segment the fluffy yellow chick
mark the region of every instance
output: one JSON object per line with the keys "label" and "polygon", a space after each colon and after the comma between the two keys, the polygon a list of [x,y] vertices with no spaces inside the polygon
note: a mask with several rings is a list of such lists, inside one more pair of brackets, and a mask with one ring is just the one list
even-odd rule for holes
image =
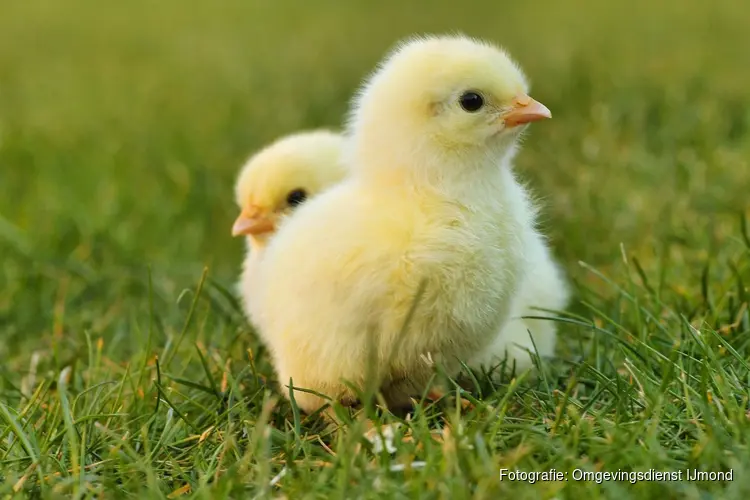
{"label": "fluffy yellow chick", "polygon": [[540,234],[530,240],[526,255],[528,271],[516,296],[513,298],[509,322],[501,329],[490,347],[474,358],[469,365],[475,368],[493,369],[505,360],[511,368],[514,364],[517,372],[521,372],[531,367],[533,363],[532,353],[536,352],[541,357],[553,356],[556,343],[557,325],[553,320],[524,318],[524,316],[551,317],[551,313],[539,310],[561,311],[568,306],[570,291],[562,270],[553,258],[545,240]]}
{"label": "fluffy yellow chick", "polygon": [[[508,317],[511,302],[524,276],[529,235],[533,235],[534,210],[526,192],[515,180],[510,166],[520,133],[528,123],[551,117],[548,108],[529,97],[527,80],[513,61],[500,48],[460,36],[417,38],[402,44],[385,60],[357,95],[350,115],[346,157],[350,176],[303,206],[283,225],[266,250],[262,271],[259,325],[269,343],[281,384],[308,389],[345,402],[357,398],[350,386],[364,388],[371,373],[390,407],[408,405],[410,397],[421,394],[433,373],[427,358],[455,374],[461,364],[487,348]],[[316,411],[326,400],[310,392],[294,391],[296,402],[306,412]],[[401,331],[421,284],[424,291],[405,332]]]}
{"label": "fluffy yellow chick", "polygon": [[247,251],[240,280],[238,285],[246,315],[254,323],[256,300],[258,289],[258,272],[265,248],[283,219],[304,202],[342,179],[346,172],[341,158],[344,141],[341,135],[327,130],[313,130],[290,135],[277,140],[253,155],[243,166],[236,184],[236,201],[241,211],[231,230],[234,236],[246,236]]}

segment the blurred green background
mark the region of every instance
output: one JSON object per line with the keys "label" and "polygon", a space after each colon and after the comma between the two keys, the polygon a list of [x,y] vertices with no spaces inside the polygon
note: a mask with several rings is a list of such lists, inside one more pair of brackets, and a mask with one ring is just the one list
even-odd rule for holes
{"label": "blurred green background", "polygon": [[241,259],[242,242],[229,237],[235,210],[232,187],[239,166],[256,148],[284,133],[317,126],[337,127],[359,82],[398,39],[415,33],[460,31],[497,42],[508,49],[530,76],[534,96],[552,108],[554,120],[534,127],[517,162],[519,173],[545,202],[544,221],[558,255],[580,287],[590,286],[577,263],[581,260],[606,270],[618,265],[623,251],[638,256],[646,272],[658,274],[677,294],[698,290],[704,259],[737,249],[739,214],[748,212],[750,134],[748,40],[750,8],[745,0],[697,1],[478,1],[344,2],[131,0],[127,2],[0,0],[0,190],[0,356],[8,372],[28,367],[30,350],[79,346],[84,330],[124,348],[116,354],[126,356],[138,341],[148,303],[148,267],[152,270],[156,305],[167,330],[182,326],[175,303],[182,289],[195,285],[205,265],[214,280],[231,287]]}

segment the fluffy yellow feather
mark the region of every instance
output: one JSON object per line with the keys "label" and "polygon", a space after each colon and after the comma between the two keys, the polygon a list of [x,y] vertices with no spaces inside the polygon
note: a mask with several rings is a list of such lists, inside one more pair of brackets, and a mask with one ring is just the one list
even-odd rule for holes
{"label": "fluffy yellow feather", "polygon": [[327,130],[314,130],[293,134],[279,139],[254,154],[243,166],[236,182],[236,201],[241,211],[232,229],[233,236],[246,236],[247,250],[238,287],[246,314],[252,323],[258,290],[258,271],[261,265],[263,252],[283,220],[287,217],[300,205],[342,179],[346,172],[342,159],[343,139],[341,135]]}
{"label": "fluffy yellow feather", "polygon": [[515,366],[517,372],[525,371],[533,365],[532,354],[536,353],[541,357],[551,357],[554,353],[556,343],[557,327],[553,319],[532,319],[527,317],[551,318],[551,311],[560,311],[567,307],[570,296],[570,291],[562,270],[553,258],[544,238],[537,234],[535,238],[530,239],[526,254],[527,272],[512,303],[509,321],[499,332],[490,346],[473,359],[469,364],[473,368],[493,369],[506,360],[509,367]]}
{"label": "fluffy yellow feather", "polygon": [[[533,205],[510,169],[520,131],[530,122],[551,117],[548,109],[528,96],[528,85],[522,72],[505,52],[489,44],[459,36],[414,38],[400,45],[380,66],[356,96],[348,125],[346,159],[350,172],[345,180],[301,207],[280,229],[267,248],[264,257],[258,319],[264,337],[268,339],[280,383],[308,389],[342,400],[357,398],[349,384],[361,389],[373,375],[389,405],[400,406],[423,390],[432,373],[425,356],[452,372],[489,346],[507,320],[512,303],[527,270],[525,255],[535,236]],[[295,400],[307,413],[318,409],[326,400],[307,392],[295,391]],[[406,332],[400,333],[421,283],[425,288]]]}

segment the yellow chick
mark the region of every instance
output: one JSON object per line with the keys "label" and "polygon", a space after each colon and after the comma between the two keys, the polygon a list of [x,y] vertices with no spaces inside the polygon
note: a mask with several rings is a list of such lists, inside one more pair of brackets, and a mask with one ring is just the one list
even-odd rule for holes
{"label": "yellow chick", "polygon": [[538,310],[560,311],[567,307],[570,297],[570,291],[563,271],[553,258],[545,240],[541,235],[537,234],[530,242],[526,256],[528,270],[517,295],[513,299],[509,321],[500,331],[490,347],[478,355],[469,365],[475,368],[493,369],[505,360],[509,368],[515,365],[516,372],[521,372],[531,367],[533,363],[532,353],[536,352],[541,357],[550,357],[554,354],[557,332],[557,325],[553,320],[524,318],[523,316],[550,317],[552,313]]}
{"label": "yellow chick", "polygon": [[[461,36],[415,38],[400,45],[380,66],[355,98],[348,125],[346,155],[349,171],[347,178],[300,208],[280,229],[266,250],[261,274],[262,290],[259,296],[259,326],[269,343],[280,383],[314,391],[345,402],[357,399],[357,391],[373,382],[366,377],[373,376],[389,406],[401,407],[423,391],[433,373],[430,360],[453,372],[488,346],[507,319],[512,301],[524,276],[529,235],[533,234],[534,210],[525,190],[515,179],[510,164],[525,124],[552,116],[546,107],[528,96],[528,85],[522,72],[502,49]],[[318,410],[327,400],[309,391],[293,391],[296,402],[306,413]],[[405,329],[404,325],[420,288],[423,293]]]}
{"label": "yellow chick", "polygon": [[238,286],[246,315],[254,323],[254,311],[258,289],[258,272],[266,246],[283,220],[302,203],[339,181],[345,176],[346,170],[341,158],[344,141],[342,135],[326,130],[313,130],[290,135],[277,140],[253,155],[244,165],[236,183],[236,201],[241,211],[232,228],[232,236],[246,236],[247,252]]}

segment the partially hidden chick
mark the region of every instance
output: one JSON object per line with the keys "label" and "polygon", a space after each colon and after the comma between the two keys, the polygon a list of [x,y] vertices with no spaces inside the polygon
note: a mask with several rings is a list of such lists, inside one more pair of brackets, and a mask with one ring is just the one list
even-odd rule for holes
{"label": "partially hidden chick", "polygon": [[346,170],[342,161],[343,137],[337,133],[322,129],[296,133],[279,139],[257,152],[244,164],[236,183],[236,201],[241,211],[232,228],[233,236],[246,236],[247,250],[238,287],[242,298],[244,310],[250,321],[254,323],[259,281],[258,275],[265,249],[283,220],[303,203],[344,178]]}
{"label": "partially hidden chick", "polygon": [[[358,392],[375,378],[388,406],[400,407],[423,391],[433,373],[429,358],[454,374],[460,369],[459,360],[468,361],[488,347],[508,318],[513,299],[525,277],[527,252],[534,236],[534,209],[525,190],[515,179],[510,167],[520,133],[528,123],[551,117],[548,108],[528,96],[528,85],[522,72],[502,49],[461,36],[415,38],[399,46],[380,66],[356,96],[348,125],[347,161],[350,172],[347,178],[300,208],[279,231],[266,250],[262,271],[259,325],[270,346],[280,383],[311,390],[341,401],[356,400]],[[327,401],[314,393],[294,390],[295,401],[304,411],[313,412]],[[424,288],[406,329],[401,332],[419,289]]]}

